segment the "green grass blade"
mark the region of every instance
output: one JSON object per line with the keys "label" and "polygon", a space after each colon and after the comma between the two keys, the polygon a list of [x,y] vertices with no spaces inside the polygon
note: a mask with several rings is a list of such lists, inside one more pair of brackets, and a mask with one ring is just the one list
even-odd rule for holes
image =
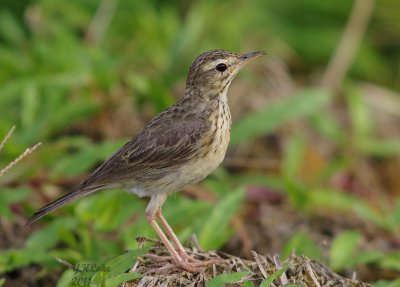
{"label": "green grass blade", "polygon": [[261,282],[260,287],[266,287],[270,286],[273,282],[275,280],[285,272],[289,268],[285,267],[281,269],[280,269],[274,273],[269,276],[269,277],[265,279]]}
{"label": "green grass blade", "polygon": [[[119,276],[119,275],[124,274],[128,269],[132,267],[135,262],[137,257],[145,254],[149,252],[150,247],[145,247],[130,251],[129,251],[121,255],[114,258],[102,265],[98,266],[100,270],[92,277],[91,282],[91,286],[96,287],[103,287],[106,283],[109,280]],[[115,279],[115,282],[124,278],[123,276],[119,279]]]}
{"label": "green grass blade", "polygon": [[222,274],[218,276],[217,276],[208,282],[207,283],[207,287],[219,287],[226,286],[227,283],[236,283],[242,279],[244,277],[249,275],[249,272],[247,271],[241,271],[243,272],[238,272],[227,274]]}
{"label": "green grass blade", "polygon": [[199,241],[201,246],[206,249],[216,249],[222,245],[227,238],[228,231],[227,228],[230,221],[233,215],[235,214],[239,207],[244,195],[244,188],[241,187],[234,191],[230,194],[226,196],[217,204],[216,204],[207,220],[199,234]]}
{"label": "green grass blade", "polygon": [[136,260],[136,258],[149,252],[150,247],[145,247],[127,252],[107,262],[106,265],[110,268],[110,272],[108,272],[108,277],[110,278],[114,276],[116,276],[122,273],[123,273],[131,267],[132,267],[134,263]]}
{"label": "green grass blade", "polygon": [[105,287],[116,287],[125,282],[143,277],[143,275],[138,273],[124,273],[116,276],[107,280],[106,283]]}
{"label": "green grass blade", "polygon": [[354,231],[346,231],[341,233],[336,237],[332,243],[330,251],[330,260],[332,269],[336,270],[340,270],[353,264],[357,250],[357,245],[361,238],[361,233]]}

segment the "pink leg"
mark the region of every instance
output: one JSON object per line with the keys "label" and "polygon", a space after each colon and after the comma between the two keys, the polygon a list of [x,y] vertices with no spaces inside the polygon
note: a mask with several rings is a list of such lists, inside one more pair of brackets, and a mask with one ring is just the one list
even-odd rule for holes
{"label": "pink leg", "polygon": [[202,271],[201,269],[191,264],[190,264],[181,257],[174,248],[171,243],[160,228],[155,220],[155,217],[151,215],[147,215],[147,219],[149,223],[153,228],[170,253],[177,266],[181,268],[190,272],[198,272]]}
{"label": "pink leg", "polygon": [[[200,261],[188,256],[185,250],[177,237],[174,233],[161,213],[161,207],[164,202],[166,198],[166,194],[156,194],[151,197],[149,204],[146,210],[146,214],[148,222],[156,232],[159,237],[167,249],[170,253],[175,265],[176,266],[190,272],[199,272],[203,271],[199,266],[204,266],[215,263],[215,260],[205,261]],[[160,221],[170,239],[171,239],[178,250],[175,249],[167,237],[157,223],[156,220],[157,217]]]}
{"label": "pink leg", "polygon": [[157,210],[156,217],[160,220],[161,224],[164,228],[168,236],[173,242],[175,246],[177,249],[178,253],[185,262],[192,262],[191,265],[196,266],[206,266],[212,264],[218,263],[220,260],[215,259],[211,260],[201,261],[189,256],[170,226],[166,220],[163,216],[161,210]]}
{"label": "pink leg", "polygon": [[170,226],[169,225],[166,220],[163,216],[161,210],[158,210],[156,214],[156,216],[160,221],[161,224],[164,228],[166,232],[169,237],[173,242],[178,252],[181,257],[186,257],[188,256],[184,248]]}

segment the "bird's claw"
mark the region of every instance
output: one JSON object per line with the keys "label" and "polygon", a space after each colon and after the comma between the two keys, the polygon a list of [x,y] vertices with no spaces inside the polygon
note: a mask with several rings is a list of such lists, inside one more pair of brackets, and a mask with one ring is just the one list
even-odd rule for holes
{"label": "bird's claw", "polygon": [[189,272],[194,272],[199,273],[204,271],[204,268],[200,267],[205,267],[209,265],[220,263],[222,259],[199,260],[190,256],[186,254],[180,254],[180,257],[176,259],[171,256],[163,256],[152,254],[147,254],[147,258],[148,256],[157,262],[162,262],[169,261],[172,263],[157,269],[158,271],[157,273],[166,271],[172,268],[179,268],[185,270]]}

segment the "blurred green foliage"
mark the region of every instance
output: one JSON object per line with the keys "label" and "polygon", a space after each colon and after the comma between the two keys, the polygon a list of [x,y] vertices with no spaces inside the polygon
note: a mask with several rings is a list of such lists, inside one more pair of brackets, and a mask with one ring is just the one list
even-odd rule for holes
{"label": "blurred green foliage", "polygon": [[[14,204],[22,204],[25,216],[38,207],[31,199],[37,190],[29,178],[43,176],[46,180],[40,187],[48,197],[60,193],[58,183],[86,174],[127,140],[81,134],[81,125],[88,125],[90,130],[98,130],[103,123],[100,119],[118,107],[120,98],[127,99],[139,118],[147,118],[174,102],[192,59],[205,50],[220,48],[236,51],[269,50],[272,58],[283,59],[300,79],[301,87],[291,96],[244,116],[235,123],[232,129],[232,146],[237,146],[279,129],[286,123],[304,119],[316,133],[342,151],[318,173],[312,183],[305,181],[300,172],[307,146],[312,145],[312,140],[299,131],[287,140],[280,175],[248,174],[232,176],[221,168],[204,184],[216,194],[217,204],[196,201],[177,195],[170,196],[164,207],[165,216],[183,240],[188,239],[193,232],[199,235],[201,246],[212,249],[222,247],[234,232],[229,220],[241,210],[245,185],[255,183],[285,191],[292,204],[300,210],[309,211],[315,206],[351,212],[395,234],[400,230],[400,200],[389,206],[384,199],[378,208],[373,208],[364,200],[326,186],[327,178],[352,166],[356,156],[386,158],[400,153],[399,139],[377,139],[374,122],[356,82],[369,81],[396,91],[400,89],[398,69],[400,54],[398,44],[400,3],[395,0],[377,1],[373,18],[342,89],[343,100],[350,123],[349,129],[326,111],[337,99],[330,91],[313,87],[313,74],[326,66],[340,38],[352,6],[352,1],[325,2],[320,0],[276,1],[272,0],[242,1],[134,1],[122,0],[54,1],[50,0],[26,1],[5,0],[0,5],[0,136],[5,135],[12,125],[17,125],[17,132],[1,152],[0,165],[4,166],[28,147],[40,141],[44,143],[41,148],[3,177],[0,195],[0,216],[13,223],[16,216],[9,207]],[[59,216],[51,215],[42,220],[43,226],[28,236],[24,246],[0,250],[0,274],[35,263],[47,270],[61,269],[54,257],[75,263],[104,261],[105,257],[121,254],[122,250],[138,248],[135,235],[154,236],[143,215],[146,203],[120,191],[107,191],[89,197],[62,209]],[[357,245],[363,235],[354,231],[345,231],[335,239],[330,250],[329,265],[337,271],[360,264],[372,263],[391,270],[398,270],[400,259],[398,252],[385,254],[358,250]],[[121,265],[110,263],[115,273],[91,274],[94,286],[115,286],[127,279],[123,273],[132,262],[124,261],[128,255],[120,255]],[[298,233],[288,242],[282,253],[287,256],[294,250],[320,260],[321,250],[306,234]],[[65,270],[57,286],[69,286],[73,277],[73,270]],[[381,281],[378,286],[390,286],[395,283]],[[253,72],[252,76],[261,80],[261,75]],[[349,149],[357,155],[349,159]],[[116,238],[107,240],[111,234]]]}

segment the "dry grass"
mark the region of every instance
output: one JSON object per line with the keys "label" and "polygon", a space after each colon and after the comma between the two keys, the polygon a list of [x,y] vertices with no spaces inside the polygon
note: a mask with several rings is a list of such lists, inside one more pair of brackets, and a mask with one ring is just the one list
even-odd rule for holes
{"label": "dry grass", "polygon": [[[40,142],[27,149],[15,159],[11,162],[5,167],[1,169],[0,170],[0,177],[4,175],[6,173],[19,162],[24,158],[30,154],[42,144]],[[13,132],[14,132],[15,126],[13,126],[6,135],[0,144],[0,151],[2,150],[4,146],[10,138]]]}
{"label": "dry grass", "polygon": [[[158,262],[150,257],[139,258],[135,266],[129,271],[145,274],[143,278],[134,280],[124,284],[124,287],[182,286],[206,286],[207,282],[219,275],[242,271],[248,271],[250,274],[237,283],[231,284],[227,284],[224,286],[241,286],[246,281],[250,281],[256,286],[260,286],[261,282],[282,268],[288,269],[270,285],[275,287],[290,284],[299,284],[305,286],[314,286],[318,287],[325,286],[345,286],[349,287],[362,286],[373,286],[354,279],[345,278],[333,272],[320,262],[308,258],[304,256],[293,255],[281,263],[278,256],[263,256],[256,253],[252,252],[254,260],[245,260],[235,256],[220,252],[204,252],[196,248],[186,249],[194,258],[204,260],[221,259],[220,263],[207,266],[203,272],[199,273],[191,273],[175,268],[166,268],[170,262]],[[160,242],[155,242],[151,250],[151,254],[162,256],[168,255],[167,251]]]}

